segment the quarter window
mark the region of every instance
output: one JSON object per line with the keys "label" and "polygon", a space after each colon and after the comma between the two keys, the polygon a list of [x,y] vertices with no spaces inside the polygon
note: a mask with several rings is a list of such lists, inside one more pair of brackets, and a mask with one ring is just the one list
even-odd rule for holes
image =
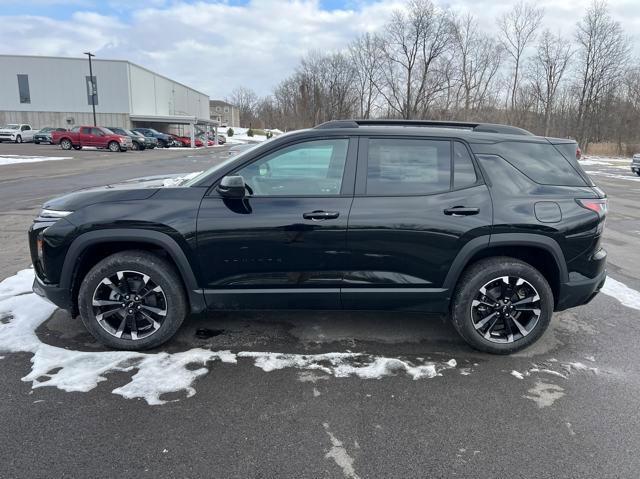
{"label": "quarter window", "polygon": [[404,139],[370,139],[368,151],[367,180],[366,193],[370,195],[389,195],[428,194],[450,190],[451,172],[451,142],[446,140]]}
{"label": "quarter window", "polygon": [[453,183],[454,189],[462,188],[474,185],[477,181],[477,177],[472,160],[467,148],[461,142],[454,142],[453,152],[454,158],[454,176]]}
{"label": "quarter window", "polygon": [[259,196],[332,196],[340,193],[346,160],[349,141],[348,139],[334,139],[312,141],[296,144],[282,149],[270,154],[239,170],[236,174],[242,176],[254,195]]}

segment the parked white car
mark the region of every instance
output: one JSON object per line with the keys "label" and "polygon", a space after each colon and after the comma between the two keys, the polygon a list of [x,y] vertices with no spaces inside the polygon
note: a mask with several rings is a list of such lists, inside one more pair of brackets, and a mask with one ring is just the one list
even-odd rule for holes
{"label": "parked white car", "polygon": [[26,124],[7,124],[7,125],[0,127],[0,142],[5,141],[9,141],[17,143],[32,142],[34,135],[37,131],[32,129],[30,125]]}

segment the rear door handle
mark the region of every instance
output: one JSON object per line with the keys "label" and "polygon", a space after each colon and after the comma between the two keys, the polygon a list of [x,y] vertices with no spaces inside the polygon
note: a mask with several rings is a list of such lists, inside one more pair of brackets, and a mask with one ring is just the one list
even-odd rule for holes
{"label": "rear door handle", "polygon": [[475,215],[479,213],[479,208],[458,206],[453,207],[445,209],[444,212],[445,215],[454,216],[464,216]]}
{"label": "rear door handle", "polygon": [[318,221],[330,219],[335,219],[339,217],[339,212],[331,211],[325,211],[315,210],[317,211],[303,213],[303,219]]}

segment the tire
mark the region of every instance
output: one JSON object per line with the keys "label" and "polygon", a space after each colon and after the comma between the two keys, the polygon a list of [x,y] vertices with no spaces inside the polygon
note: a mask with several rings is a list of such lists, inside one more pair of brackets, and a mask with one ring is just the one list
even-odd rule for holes
{"label": "tire", "polygon": [[118,142],[114,141],[110,141],[108,145],[108,149],[112,152],[118,152],[122,151],[120,146]]}
{"label": "tire", "polygon": [[40,141],[34,141],[35,144],[40,144]]}
{"label": "tire", "polygon": [[71,150],[73,146],[75,148],[70,140],[66,138],[65,138],[60,141],[61,148],[65,150]]}
{"label": "tire", "polygon": [[158,143],[158,147],[161,148],[166,148],[168,147],[166,142],[164,140],[160,140],[159,138]]}
{"label": "tire", "polygon": [[[144,350],[160,346],[174,336],[186,317],[188,309],[182,282],[174,267],[166,260],[154,254],[145,251],[131,250],[117,253],[105,258],[94,266],[83,279],[78,295],[78,302],[81,319],[87,329],[97,341],[110,348],[126,350]],[[154,288],[144,295],[148,300],[154,299],[152,305],[139,307],[135,305],[135,291],[145,291],[144,287],[140,287],[142,275],[148,276],[147,286]],[[106,294],[117,295],[114,289],[104,283],[105,277],[117,280],[113,284],[117,290],[124,294],[129,294],[129,299],[104,299]],[[115,306],[94,306],[94,297],[99,300],[116,303]],[[159,323],[157,328],[144,317],[145,312]],[[147,307],[165,311],[164,317],[152,312]],[[105,314],[105,308],[120,309],[117,313]],[[139,338],[134,338],[131,320],[135,323],[136,336],[140,334]],[[127,282],[117,282],[120,273]],[[120,307],[117,303],[121,300],[125,301],[125,308]],[[153,330],[151,333],[142,329],[145,325]],[[154,293],[156,287],[161,288],[161,293]],[[102,323],[97,317],[103,312]],[[133,316],[127,314],[133,310]],[[124,328],[121,321],[125,322]]]}
{"label": "tire", "polygon": [[82,146],[80,145],[77,145],[73,146],[73,149],[77,150],[81,150],[82,148]]}
{"label": "tire", "polygon": [[[510,354],[523,349],[537,341],[548,327],[554,308],[554,299],[552,290],[543,275],[536,269],[527,263],[511,257],[492,257],[481,260],[467,268],[458,282],[451,306],[451,316],[454,327],[465,341],[472,347],[481,351],[494,354]],[[497,290],[505,293],[496,294]],[[484,287],[486,295],[481,292]],[[530,301],[537,297],[538,301]],[[503,277],[509,278],[506,282]]]}
{"label": "tire", "polygon": [[636,174],[638,176],[640,176],[640,171],[637,171]]}
{"label": "tire", "polygon": [[21,144],[23,141],[21,135],[18,135],[15,140],[15,143]]}

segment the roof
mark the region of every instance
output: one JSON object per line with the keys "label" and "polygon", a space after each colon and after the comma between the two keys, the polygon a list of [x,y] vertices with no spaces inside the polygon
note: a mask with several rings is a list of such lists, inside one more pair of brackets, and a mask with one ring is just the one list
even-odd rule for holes
{"label": "roof", "polygon": [[222,100],[210,100],[209,103],[210,106],[226,106],[236,108],[235,105],[232,104]]}
{"label": "roof", "polygon": [[339,120],[329,121],[316,126],[315,129],[354,128],[377,126],[386,127],[419,127],[442,128],[458,129],[477,132],[500,134],[519,135],[534,136],[530,132],[521,128],[509,125],[486,123],[465,122],[457,121],[421,120],[374,119],[367,119],[365,120]]}

